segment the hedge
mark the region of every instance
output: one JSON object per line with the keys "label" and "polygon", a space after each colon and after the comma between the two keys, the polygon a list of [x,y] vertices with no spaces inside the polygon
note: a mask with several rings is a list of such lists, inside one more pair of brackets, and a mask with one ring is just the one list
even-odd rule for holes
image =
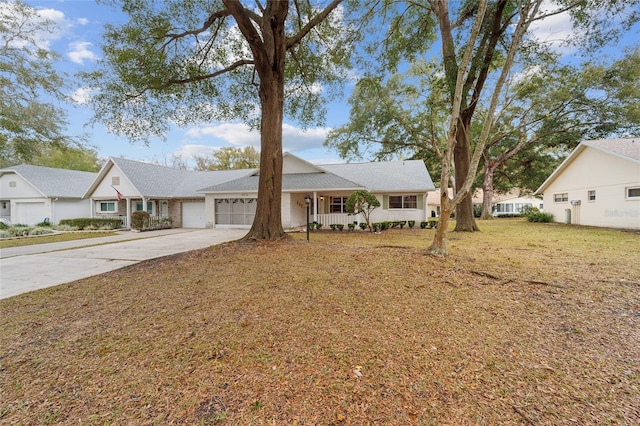
{"label": "hedge", "polygon": [[75,227],[82,230],[87,227],[93,227],[97,228],[108,227],[115,229],[119,228],[123,225],[121,219],[115,218],[76,218],[72,219],[64,219],[60,221],[60,225],[69,225]]}

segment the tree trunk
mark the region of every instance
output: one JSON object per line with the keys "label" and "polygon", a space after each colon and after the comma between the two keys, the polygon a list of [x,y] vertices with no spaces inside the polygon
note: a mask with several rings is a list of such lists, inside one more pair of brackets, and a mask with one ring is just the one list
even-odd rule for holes
{"label": "tree trunk", "polygon": [[[471,159],[470,144],[470,118],[468,119],[462,119],[456,135],[456,145],[454,151],[455,180],[456,192],[463,186],[469,172]],[[456,207],[456,224],[454,231],[470,232],[479,231],[473,214],[472,191],[470,190],[460,203]]]}
{"label": "tree trunk", "polygon": [[[260,168],[256,214],[250,230],[243,240],[262,241],[260,240],[276,241],[286,237],[282,224],[281,204],[283,156],[282,147],[282,128],[284,113],[284,81],[286,48],[285,23],[289,5],[287,1],[269,1],[264,11],[264,15],[262,40],[256,37],[249,37],[248,40],[253,51],[256,71],[260,80],[259,91],[261,110],[261,143]],[[251,25],[245,23],[246,28]]]}
{"label": "tree trunk", "polygon": [[493,176],[495,171],[495,167],[486,159],[484,178],[482,186],[483,196],[482,215],[482,219],[488,220],[493,218],[492,213],[492,202],[494,190],[493,189]]}
{"label": "tree trunk", "polygon": [[441,197],[441,215],[435,233],[433,241],[427,252],[432,255],[439,256],[445,256],[447,253],[447,233],[449,218],[452,212],[451,204],[446,189],[440,193]]}

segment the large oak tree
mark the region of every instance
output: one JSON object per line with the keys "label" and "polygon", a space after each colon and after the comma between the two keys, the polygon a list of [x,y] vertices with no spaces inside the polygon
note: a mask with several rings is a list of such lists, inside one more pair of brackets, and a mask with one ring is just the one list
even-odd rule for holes
{"label": "large oak tree", "polygon": [[110,26],[106,32],[101,69],[85,76],[92,86],[100,89],[93,99],[97,119],[106,123],[114,131],[134,139],[147,140],[148,135],[162,135],[170,126],[221,120],[243,120],[261,129],[260,169],[257,210],[252,227],[245,240],[278,240],[285,236],[281,222],[282,148],[282,125],[286,112],[307,124],[318,118],[320,100],[329,88],[345,80],[339,69],[348,64],[350,31],[346,31],[341,20],[341,0],[332,0],[321,6],[312,1],[264,0],[247,1],[233,0],[170,0],[159,3],[139,0],[110,1],[120,6],[130,19],[122,26]]}

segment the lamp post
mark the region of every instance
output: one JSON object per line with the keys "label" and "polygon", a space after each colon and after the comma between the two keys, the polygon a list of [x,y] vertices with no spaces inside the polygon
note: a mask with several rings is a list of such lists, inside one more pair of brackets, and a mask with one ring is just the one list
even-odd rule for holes
{"label": "lamp post", "polygon": [[309,234],[310,230],[309,229],[310,209],[311,198],[309,194],[305,196],[306,210],[306,238],[308,243],[309,241]]}

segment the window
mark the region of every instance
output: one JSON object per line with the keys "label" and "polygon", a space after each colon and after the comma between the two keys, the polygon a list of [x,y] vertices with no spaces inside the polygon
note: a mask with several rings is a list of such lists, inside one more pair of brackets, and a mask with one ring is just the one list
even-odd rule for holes
{"label": "window", "polygon": [[417,209],[417,195],[406,195],[404,196],[389,196],[389,209]]}
{"label": "window", "polygon": [[540,203],[539,206],[539,210],[543,210],[543,208],[544,204],[542,203]]}
{"label": "window", "polygon": [[9,187],[11,188],[15,188],[16,186],[16,181],[10,181],[9,183]]}
{"label": "window", "polygon": [[596,191],[594,190],[590,190],[588,191],[588,195],[587,197],[588,201],[595,201],[596,199]]}
{"label": "window", "polygon": [[567,202],[568,200],[568,193],[561,193],[557,194],[554,194],[554,202],[558,203],[561,202]]}
{"label": "window", "polygon": [[120,185],[120,177],[118,176],[113,176],[112,179],[112,185]]}
{"label": "window", "polygon": [[640,199],[640,187],[634,187],[630,188],[627,188],[626,190],[627,194],[627,198],[632,199]]}
{"label": "window", "polygon": [[105,213],[112,213],[117,212],[116,204],[118,204],[114,201],[110,201],[106,202],[100,202],[99,205],[99,211]]}
{"label": "window", "polygon": [[[153,203],[150,201],[147,202],[147,207],[146,211],[151,215],[153,214]],[[136,204],[136,211],[142,211],[143,209],[143,205],[142,201],[137,201]]]}
{"label": "window", "polygon": [[347,197],[330,197],[329,204],[329,213],[346,213],[345,205],[346,203]]}

